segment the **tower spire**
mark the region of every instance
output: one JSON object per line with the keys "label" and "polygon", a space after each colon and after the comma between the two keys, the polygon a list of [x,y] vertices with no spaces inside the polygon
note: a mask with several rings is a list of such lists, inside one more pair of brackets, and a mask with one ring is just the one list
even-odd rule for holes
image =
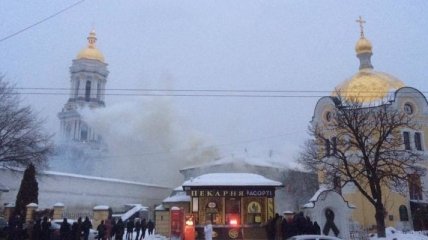
{"label": "tower spire", "polygon": [[97,39],[96,36],[95,30],[93,29],[89,34],[88,38],[87,36],[88,42],[88,47],[91,48],[96,48],[95,45]]}
{"label": "tower spire", "polygon": [[360,37],[363,38],[364,38],[364,25],[362,25],[366,23],[365,19],[364,21],[361,16],[358,17],[360,18],[355,21],[358,22],[360,26]]}
{"label": "tower spire", "polygon": [[360,29],[360,38],[357,42],[355,48],[358,57],[360,61],[360,65],[359,69],[373,69],[373,67],[371,63],[372,49],[372,45],[369,40],[365,38],[364,33],[364,28],[363,24],[367,22],[360,16],[358,17],[360,18],[355,21],[359,23]]}

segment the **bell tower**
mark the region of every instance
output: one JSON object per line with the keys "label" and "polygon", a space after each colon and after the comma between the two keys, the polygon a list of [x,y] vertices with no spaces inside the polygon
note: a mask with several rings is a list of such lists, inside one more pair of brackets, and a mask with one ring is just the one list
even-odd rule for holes
{"label": "bell tower", "polygon": [[108,74],[107,65],[104,61],[104,56],[96,47],[96,32],[92,30],[87,38],[88,42],[88,46],[80,51],[75,59],[74,59],[70,68],[70,91],[68,100],[60,113],[57,114],[60,121],[60,135],[62,141],[70,141],[90,143],[92,145],[98,145],[101,141],[101,135],[93,130],[83,119],[81,113],[85,109],[92,109],[101,108],[105,106],[104,98],[107,79]]}

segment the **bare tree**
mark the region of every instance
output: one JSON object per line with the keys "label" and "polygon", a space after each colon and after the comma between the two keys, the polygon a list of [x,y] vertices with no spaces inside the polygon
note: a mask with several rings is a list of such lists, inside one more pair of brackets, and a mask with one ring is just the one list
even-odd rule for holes
{"label": "bare tree", "polygon": [[366,106],[360,102],[342,98],[339,93],[333,99],[335,107],[331,115],[331,120],[327,122],[314,123],[308,128],[312,137],[306,144],[300,158],[301,163],[311,169],[316,170],[321,174],[323,183],[340,188],[348,184],[353,184],[375,209],[375,216],[378,236],[385,237],[385,208],[383,187],[387,187],[406,195],[408,183],[412,174],[422,175],[426,172],[420,164],[424,157],[420,152],[404,149],[401,130],[406,129],[418,129],[419,127],[411,116],[398,109],[394,109],[389,103],[381,103],[376,105]]}
{"label": "bare tree", "polygon": [[30,106],[21,106],[21,102],[18,94],[13,87],[9,83],[5,81],[3,76],[0,76],[0,166],[7,167],[26,167],[31,163],[37,166],[41,167],[45,166],[48,155],[52,152],[53,146],[50,135],[44,132],[42,127],[43,123],[33,111]]}

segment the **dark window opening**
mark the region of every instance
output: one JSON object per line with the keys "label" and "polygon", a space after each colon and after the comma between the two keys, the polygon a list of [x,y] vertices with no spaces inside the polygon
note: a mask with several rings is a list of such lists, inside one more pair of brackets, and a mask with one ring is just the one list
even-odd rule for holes
{"label": "dark window opening", "polygon": [[89,101],[90,99],[91,85],[91,81],[87,81],[86,83],[85,92],[85,101]]}
{"label": "dark window opening", "polygon": [[422,200],[422,186],[420,176],[416,174],[412,174],[408,176],[409,194],[411,196],[409,196],[411,200]]}
{"label": "dark window opening", "polygon": [[333,185],[334,189],[337,193],[341,194],[341,178],[339,176],[335,176],[333,179]]}
{"label": "dark window opening", "polygon": [[333,155],[337,154],[337,139],[338,138],[334,137],[331,139],[332,145],[332,151]]}
{"label": "dark window opening", "polygon": [[399,211],[400,221],[409,221],[409,217],[407,207],[405,205],[401,205],[399,208]]}
{"label": "dark window opening", "polygon": [[331,154],[331,150],[330,141],[329,139],[325,139],[325,154],[326,156],[330,156]]}
{"label": "dark window opening", "polygon": [[421,133],[420,132],[416,132],[414,135],[415,146],[416,150],[421,151],[423,150],[422,145],[421,137]]}
{"label": "dark window opening", "polygon": [[411,150],[410,141],[410,133],[408,132],[403,132],[403,137],[405,150]]}

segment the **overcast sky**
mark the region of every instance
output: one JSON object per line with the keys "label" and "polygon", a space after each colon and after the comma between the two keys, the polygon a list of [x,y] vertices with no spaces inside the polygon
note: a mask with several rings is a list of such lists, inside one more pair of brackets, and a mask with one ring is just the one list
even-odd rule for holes
{"label": "overcast sky", "polygon": [[[86,0],[59,15],[6,40],[0,42],[0,72],[11,82],[22,88],[70,88],[69,67],[79,51],[86,46],[88,33],[94,28],[98,38],[97,46],[104,54],[110,73],[107,82],[107,89],[225,90],[292,91],[297,92],[255,93],[256,97],[154,97],[106,96],[106,105],[110,107],[144,100],[148,104],[167,100],[171,105],[173,116],[177,121],[206,139],[205,145],[215,145],[225,155],[245,151],[257,153],[272,151],[282,154],[284,161],[291,161],[307,137],[307,127],[312,117],[315,105],[320,96],[329,95],[337,85],[354,74],[359,67],[354,48],[361,30],[355,20],[361,15],[366,21],[364,34],[372,42],[374,54],[372,60],[375,70],[386,72],[399,78],[408,86],[414,87],[425,93],[428,76],[428,1],[417,1],[275,1],[232,0],[198,1]],[[0,1],[0,40],[77,2],[76,0],[31,0],[9,1]],[[68,91],[62,91],[63,95],[23,95],[25,101],[39,111],[41,116],[46,118],[49,130],[55,133],[59,130],[59,121],[56,116],[68,99]],[[144,107],[133,110],[127,104],[128,118],[143,113]],[[191,92],[191,94],[214,94],[211,92]],[[124,125],[127,121],[117,121],[118,128]],[[283,97],[260,97],[260,95],[279,95]],[[169,92],[176,95],[182,92]]]}

